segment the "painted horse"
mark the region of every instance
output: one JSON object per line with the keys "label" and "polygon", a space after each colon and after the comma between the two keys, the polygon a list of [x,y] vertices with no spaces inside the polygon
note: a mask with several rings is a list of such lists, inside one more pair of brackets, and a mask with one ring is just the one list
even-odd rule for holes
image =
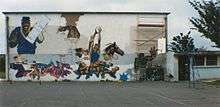
{"label": "painted horse", "polygon": [[[98,79],[99,75],[101,75],[101,78],[105,78],[105,75],[108,74],[110,75],[108,76],[112,76],[111,77],[116,79],[116,74],[115,76],[116,72],[120,69],[118,68],[120,67],[116,66],[114,68],[112,63],[108,63],[104,61],[99,61],[99,62],[93,65],[94,66],[96,66],[96,67],[91,67],[90,65],[86,65],[85,63],[81,62],[80,63],[78,69],[75,71],[74,72],[78,75],[77,79],[78,79],[82,76],[80,75],[86,75],[85,79],[87,79],[94,74],[97,76]],[[97,67],[99,70],[98,72],[96,68]]]}
{"label": "painted horse", "polygon": [[124,55],[124,51],[119,48],[116,43],[117,42],[115,42],[108,44],[108,45],[104,50],[103,56],[104,60],[106,60],[107,61],[113,59],[111,58],[118,59],[118,57],[114,58],[115,53],[116,53],[122,56]]}
{"label": "painted horse", "polygon": [[[86,75],[86,79],[87,79],[94,74],[97,76],[97,79],[101,73],[102,78],[107,72],[111,77],[116,78],[115,73],[115,72],[119,70],[119,67],[115,67],[114,69],[109,70],[108,67],[103,69],[103,65],[102,67],[104,61],[100,61],[100,56],[101,38],[101,31],[102,31],[101,27],[96,27],[94,34],[90,37],[88,51],[89,51],[90,63],[89,65],[88,65],[82,61],[79,62],[79,66],[77,70],[74,72],[78,75],[77,79],[78,79],[82,76],[80,75]],[[112,42],[114,43],[110,43],[104,50],[104,52],[103,56],[105,61],[110,60],[111,60],[116,53],[122,56],[124,55],[124,52],[117,46],[116,42]],[[81,57],[83,49],[76,49],[77,56]],[[97,37],[97,41],[95,42],[96,37]]]}

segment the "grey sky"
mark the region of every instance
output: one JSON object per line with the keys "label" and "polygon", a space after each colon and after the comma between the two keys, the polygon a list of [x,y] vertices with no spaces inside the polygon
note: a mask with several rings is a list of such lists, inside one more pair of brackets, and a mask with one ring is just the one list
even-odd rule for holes
{"label": "grey sky", "polygon": [[[181,32],[185,33],[190,30],[188,28],[193,27],[190,23],[188,19],[193,16],[197,16],[197,14],[188,3],[188,0],[1,0],[0,7],[0,12],[5,11],[135,11],[156,12],[169,12],[171,13],[168,18],[168,30],[169,40],[171,40],[173,36],[177,35]],[[4,15],[0,13],[0,53],[5,53],[5,48],[6,50],[5,43],[6,45],[5,34],[5,26]],[[199,38],[199,34],[194,31],[193,30],[192,34],[195,39],[196,46],[198,47],[202,47],[203,45],[209,49],[212,49],[210,45],[215,45],[208,40],[200,37]]]}

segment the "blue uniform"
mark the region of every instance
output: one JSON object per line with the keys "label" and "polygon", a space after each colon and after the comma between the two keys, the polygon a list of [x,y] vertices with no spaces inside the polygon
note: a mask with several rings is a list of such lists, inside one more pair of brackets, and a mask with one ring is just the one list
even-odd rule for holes
{"label": "blue uniform", "polygon": [[91,55],[91,63],[93,63],[97,61],[98,61],[100,56],[98,52],[92,52]]}
{"label": "blue uniform", "polygon": [[17,50],[18,54],[35,54],[35,51],[37,47],[36,45],[36,41],[39,39],[37,38],[34,43],[31,43],[27,40],[26,40],[25,36],[22,32],[21,27],[16,27],[12,32],[9,38],[9,46],[12,48],[16,46],[17,46]]}

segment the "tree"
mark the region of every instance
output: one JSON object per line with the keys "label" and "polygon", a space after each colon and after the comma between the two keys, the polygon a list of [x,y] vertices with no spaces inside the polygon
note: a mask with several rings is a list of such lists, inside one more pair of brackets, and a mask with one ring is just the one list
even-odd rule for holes
{"label": "tree", "polygon": [[183,33],[180,33],[180,35],[173,37],[173,41],[170,46],[171,46],[172,51],[178,53],[193,52],[197,51],[197,47],[196,49],[194,45],[194,40],[191,36],[190,38],[190,32],[191,34],[190,30],[188,33],[184,35]]}
{"label": "tree", "polygon": [[199,18],[192,17],[190,20],[190,21],[198,30],[202,35],[200,35],[209,39],[216,44],[212,47],[216,47],[220,48],[220,11],[217,2],[209,1],[204,1],[204,0],[200,2],[193,0],[194,1],[189,1],[190,5],[198,12],[199,16]]}

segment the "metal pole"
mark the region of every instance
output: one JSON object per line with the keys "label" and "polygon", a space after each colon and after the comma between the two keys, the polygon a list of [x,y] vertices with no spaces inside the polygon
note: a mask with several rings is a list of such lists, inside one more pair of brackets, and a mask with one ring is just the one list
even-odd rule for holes
{"label": "metal pole", "polygon": [[[188,54],[189,64],[188,63],[189,67],[189,89],[191,86],[191,80],[192,82],[193,88],[195,88],[195,74],[193,68],[192,69],[193,63],[193,57],[192,59],[193,55],[189,54],[191,55]],[[192,78],[191,76],[192,73]]]}
{"label": "metal pole", "polygon": [[187,65],[187,69],[189,82],[189,89],[191,86],[191,76],[190,63],[190,59],[189,52],[187,52],[186,57]]}
{"label": "metal pole", "polygon": [[5,21],[6,25],[6,70],[5,68],[6,72],[6,80],[10,82],[11,84],[12,82],[10,79],[10,75],[9,70],[10,66],[9,59],[9,48],[8,44],[9,30],[9,17],[8,16],[4,17],[7,19],[5,19],[6,23]]}
{"label": "metal pole", "polygon": [[193,55],[190,55],[190,73],[192,73],[192,76],[193,88],[195,88],[195,75],[194,71],[192,67],[193,65],[192,66],[193,62],[193,57],[192,59]]}
{"label": "metal pole", "polygon": [[[190,54],[189,59],[189,71],[190,73],[189,78],[190,76],[190,81],[194,82],[192,81],[194,81],[192,76],[192,79],[191,77],[191,72],[193,76],[192,69],[192,58]],[[194,89],[194,86],[193,87]]]}
{"label": "metal pole", "polygon": [[7,19],[5,19],[6,31],[5,29],[6,33],[6,45],[5,43],[6,49],[6,70],[5,68],[6,72],[6,78],[9,82],[9,71],[8,73],[9,69],[9,59],[8,61],[9,57],[8,59],[9,55],[8,56],[9,52],[8,45],[8,40],[9,32],[8,28],[9,22],[8,24],[9,19],[7,15],[5,18]]}
{"label": "metal pole", "polygon": [[167,16],[164,18],[165,22],[165,32],[166,44],[166,52],[168,52],[168,25]]}

